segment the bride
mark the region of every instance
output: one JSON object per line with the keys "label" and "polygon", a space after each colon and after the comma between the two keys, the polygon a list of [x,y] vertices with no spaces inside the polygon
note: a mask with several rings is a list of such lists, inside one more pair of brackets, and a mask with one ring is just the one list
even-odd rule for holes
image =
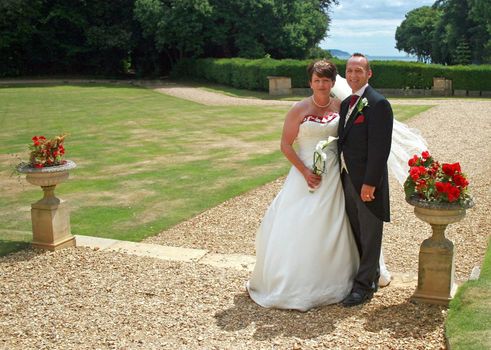
{"label": "bride", "polygon": [[[261,306],[305,311],[313,307],[340,302],[349,294],[359,263],[359,257],[349,222],[347,218],[337,156],[336,142],[330,143],[325,152],[325,167],[320,177],[312,171],[313,155],[318,142],[337,135],[340,101],[350,94],[351,90],[344,79],[339,76],[333,63],[324,60],[310,64],[307,70],[313,95],[293,105],[285,118],[281,143],[281,149],[285,156],[293,165],[281,190],[268,209],[258,230],[256,238],[256,264],[250,279],[246,285],[250,297]],[[427,148],[424,140],[403,124],[394,121],[393,143],[388,165],[401,183],[407,175],[406,161],[413,155]],[[380,264],[380,286],[388,285],[391,278],[381,255]]]}

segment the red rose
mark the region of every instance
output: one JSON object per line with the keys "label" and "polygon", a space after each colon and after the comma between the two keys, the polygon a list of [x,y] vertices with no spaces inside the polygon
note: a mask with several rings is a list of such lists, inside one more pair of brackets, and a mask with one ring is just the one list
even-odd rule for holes
{"label": "red rose", "polygon": [[43,168],[43,165],[41,164],[36,163],[35,165],[34,163],[34,167],[37,168]]}
{"label": "red rose", "polygon": [[436,181],[435,186],[438,192],[443,193],[445,192],[445,183],[441,182],[437,182]]}
{"label": "red rose", "polygon": [[445,174],[449,176],[452,176],[454,174],[454,170],[451,164],[446,164],[446,163],[442,165],[442,169]]}
{"label": "red rose", "polygon": [[461,168],[459,163],[458,162],[456,163],[451,164],[452,168],[453,168],[454,172],[458,172],[459,174],[461,172]]}
{"label": "red rose", "polygon": [[457,174],[453,176],[453,180],[456,185],[460,187],[464,188],[468,185],[468,181],[465,178],[465,177],[460,174]]}
{"label": "red rose", "polygon": [[459,200],[458,199],[460,195],[460,191],[457,187],[453,186],[450,186],[447,192],[449,202],[453,202],[457,200]]}
{"label": "red rose", "polygon": [[430,158],[430,155],[428,151],[424,151],[423,153],[422,151],[422,156],[425,160],[426,159]]}
{"label": "red rose", "polygon": [[415,181],[419,179],[420,175],[420,172],[419,167],[412,167],[410,170],[410,174],[411,178]]}
{"label": "red rose", "polygon": [[459,173],[461,172],[461,168],[459,163],[457,163],[449,164],[447,163],[442,165],[442,169],[443,171],[446,175],[451,176],[455,174],[455,173]]}
{"label": "red rose", "polygon": [[413,158],[409,159],[408,164],[411,167],[415,165],[418,159],[417,155],[414,155]]}

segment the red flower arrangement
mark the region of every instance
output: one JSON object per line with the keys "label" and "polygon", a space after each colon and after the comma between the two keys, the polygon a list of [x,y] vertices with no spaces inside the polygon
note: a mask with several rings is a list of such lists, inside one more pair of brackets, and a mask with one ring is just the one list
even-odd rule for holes
{"label": "red flower arrangement", "polygon": [[465,175],[463,174],[459,163],[447,164],[448,163],[441,164],[433,159],[428,151],[424,151],[419,158],[416,154],[407,162],[410,167],[409,174],[404,184],[406,198],[415,198],[427,201],[443,203],[452,203],[463,204],[471,198],[467,193],[467,189],[469,183]]}
{"label": "red flower arrangement", "polygon": [[65,153],[65,149],[63,145],[64,140],[66,135],[62,134],[51,139],[47,139],[43,136],[34,136],[32,139],[32,144],[29,145],[30,152],[30,156],[29,163],[32,167],[39,168],[61,165],[65,163],[63,157]]}

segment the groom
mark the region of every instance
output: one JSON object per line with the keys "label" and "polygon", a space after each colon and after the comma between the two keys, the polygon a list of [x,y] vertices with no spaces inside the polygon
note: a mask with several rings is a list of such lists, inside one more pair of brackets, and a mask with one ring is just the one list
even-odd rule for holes
{"label": "groom", "polygon": [[389,196],[387,161],[390,152],[393,121],[393,114],[390,104],[383,96],[367,84],[372,74],[368,60],[364,55],[356,53],[349,58],[346,67],[346,79],[352,90],[352,95],[342,102],[340,112],[340,120],[338,130],[338,149],[341,167],[341,176],[345,196],[346,210],[355,238],[360,257],[360,265],[354,280],[351,292],[341,303],[347,307],[362,304],[370,300],[378,288],[379,268],[378,263],[381,249],[383,222],[390,220]]}

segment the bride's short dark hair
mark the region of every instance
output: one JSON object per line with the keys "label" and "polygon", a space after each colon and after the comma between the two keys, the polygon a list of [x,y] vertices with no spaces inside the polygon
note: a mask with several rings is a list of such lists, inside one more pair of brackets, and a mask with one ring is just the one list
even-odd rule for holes
{"label": "bride's short dark hair", "polygon": [[328,78],[334,81],[336,80],[337,68],[334,63],[324,59],[318,61],[312,62],[307,68],[309,79],[310,82],[314,73],[318,76]]}

